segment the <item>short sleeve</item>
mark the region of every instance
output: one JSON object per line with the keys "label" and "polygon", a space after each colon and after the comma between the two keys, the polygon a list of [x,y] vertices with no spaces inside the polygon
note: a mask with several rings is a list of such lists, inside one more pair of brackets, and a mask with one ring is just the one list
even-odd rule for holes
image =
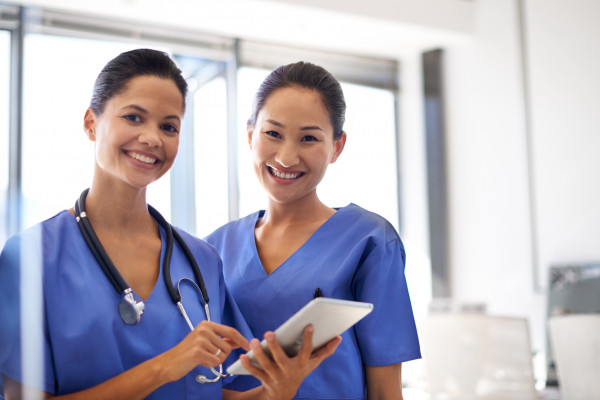
{"label": "short sleeve", "polygon": [[400,239],[396,238],[383,245],[375,246],[359,265],[354,277],[353,288],[357,300],[373,303],[374,307],[373,311],[355,326],[358,342],[363,359],[367,365],[376,366],[388,365],[407,361],[421,357],[417,331],[404,272],[405,266],[405,253],[403,245]]}

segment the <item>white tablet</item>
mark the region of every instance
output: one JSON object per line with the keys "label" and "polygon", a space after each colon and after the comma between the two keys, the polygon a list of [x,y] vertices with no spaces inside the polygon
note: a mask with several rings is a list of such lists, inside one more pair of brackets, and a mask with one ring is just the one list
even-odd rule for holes
{"label": "white tablet", "polygon": [[[274,331],[281,346],[288,356],[294,356],[298,352],[302,345],[304,329],[308,324],[313,324],[314,328],[313,339],[313,349],[317,349],[345,331],[372,311],[374,304],[368,303],[319,297],[312,300],[303,307],[278,328]],[[227,368],[227,374],[250,374],[243,366],[239,359]],[[258,365],[254,358],[252,349],[247,354],[253,364]],[[270,355],[265,339],[261,343],[264,351]]]}

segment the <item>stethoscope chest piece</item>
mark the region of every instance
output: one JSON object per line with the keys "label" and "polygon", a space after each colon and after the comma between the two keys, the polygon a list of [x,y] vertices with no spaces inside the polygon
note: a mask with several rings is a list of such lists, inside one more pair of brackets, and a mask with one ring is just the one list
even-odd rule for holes
{"label": "stethoscope chest piece", "polygon": [[118,307],[120,316],[125,323],[129,325],[133,325],[139,323],[142,314],[145,308],[144,302],[139,301],[135,301],[131,289],[127,289],[125,294]]}

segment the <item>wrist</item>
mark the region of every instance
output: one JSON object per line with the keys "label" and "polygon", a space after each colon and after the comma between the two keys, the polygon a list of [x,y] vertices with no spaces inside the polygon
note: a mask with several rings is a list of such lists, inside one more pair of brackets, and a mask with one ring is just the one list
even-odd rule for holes
{"label": "wrist", "polygon": [[156,357],[145,362],[147,368],[146,371],[146,376],[154,382],[161,386],[168,383],[178,380],[169,373],[168,362],[162,358],[162,354]]}

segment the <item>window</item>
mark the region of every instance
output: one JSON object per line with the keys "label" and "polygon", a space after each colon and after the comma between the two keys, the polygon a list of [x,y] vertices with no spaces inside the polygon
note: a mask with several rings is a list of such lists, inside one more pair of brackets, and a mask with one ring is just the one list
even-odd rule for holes
{"label": "window", "polygon": [[[20,168],[14,182],[9,182],[11,165],[1,169],[0,186],[3,195],[1,200],[7,216],[18,215],[17,223],[9,225],[2,215],[2,243],[10,235],[72,206],[82,190],[90,185],[94,166],[94,144],[89,141],[83,130],[83,117],[92,93],[94,80],[105,63],[121,52],[134,48],[145,47],[160,49],[172,55],[187,77],[192,77],[188,69],[210,65],[224,65],[234,57],[234,39],[141,24],[126,20],[105,19],[95,16],[69,14],[49,9],[7,6],[0,11],[0,28],[6,26],[15,31],[25,30],[22,46],[23,58],[22,68],[23,84],[22,100],[12,103],[20,108],[22,129],[19,133],[22,145],[21,152],[17,155]],[[195,204],[189,201],[179,208],[179,199],[189,197],[178,195],[181,181],[193,174],[187,164],[165,176],[148,188],[148,202],[161,211],[167,219],[178,225],[195,211]],[[0,79],[4,79],[4,66],[11,61],[10,38],[7,33],[0,38],[0,55],[6,53],[0,64]],[[187,111],[192,121],[196,110],[205,118],[220,119],[222,115],[192,107]],[[215,86],[207,80],[201,84],[198,93],[210,99]],[[8,182],[14,183],[16,203],[6,203]],[[11,127],[7,127],[1,132],[0,140],[7,141]],[[194,149],[185,160],[194,160]],[[215,152],[206,152],[216,158],[223,157]],[[1,152],[8,152],[8,146],[1,146]],[[205,102],[198,107],[214,106]],[[203,119],[197,119],[202,124],[209,123]],[[215,221],[205,229],[214,228]],[[9,101],[3,98],[0,106]],[[221,86],[225,80],[221,72]],[[194,193],[193,182],[189,193]],[[1,157],[3,164],[8,157]],[[2,124],[9,118],[1,118]],[[22,19],[28,23],[21,26]],[[223,95],[230,95],[228,89]],[[193,133],[194,127],[187,129]]]}
{"label": "window", "polygon": [[250,114],[254,94],[269,71],[262,69],[243,67],[238,72],[238,123],[239,127],[238,142],[238,171],[240,191],[240,218],[260,209],[265,209],[267,205],[267,198],[264,191],[256,179],[247,139],[246,122]]}
{"label": "window", "polygon": [[345,130],[348,134],[345,148],[339,159],[331,165],[320,187],[320,195],[324,202],[336,206],[343,206],[351,202],[383,216],[394,225],[397,231],[399,221],[398,212],[397,167],[396,160],[395,101],[394,96],[390,91],[341,82],[347,103]]}
{"label": "window", "polygon": [[199,88],[194,97],[195,156],[196,202],[196,232],[199,237],[204,237],[228,221],[228,197],[227,124],[226,83],[224,77],[218,77]]}
{"label": "window", "polygon": [[[348,134],[346,147],[340,159],[331,166],[318,193],[326,204],[340,208],[352,202],[382,215],[399,228],[395,122],[395,94],[398,64],[394,61],[304,51],[188,32],[133,24],[127,21],[115,21],[84,15],[72,15],[50,10],[24,8],[27,25],[24,39],[21,179],[22,229],[71,207],[81,191],[90,185],[94,164],[94,145],[85,135],[82,122],[97,74],[106,62],[120,52],[141,46],[159,48],[172,53],[190,81],[190,93],[186,118],[190,135],[183,138],[178,159],[171,173],[149,187],[148,201],[174,223],[201,237],[228,221],[266,206],[266,196],[255,179],[246,138],[245,124],[254,92],[264,77],[273,66],[285,63],[281,58],[308,59],[329,69],[342,83],[348,105],[345,128]],[[9,34],[0,36],[0,50],[7,54],[0,65],[0,79],[8,80]],[[6,192],[9,168],[3,168],[0,177],[0,190]],[[234,128],[238,129],[237,138],[229,136]],[[6,127],[0,140],[7,142]],[[6,107],[0,103],[0,112],[7,112]],[[235,73],[237,63],[244,66]],[[3,146],[1,151],[7,152],[8,146]]]}

